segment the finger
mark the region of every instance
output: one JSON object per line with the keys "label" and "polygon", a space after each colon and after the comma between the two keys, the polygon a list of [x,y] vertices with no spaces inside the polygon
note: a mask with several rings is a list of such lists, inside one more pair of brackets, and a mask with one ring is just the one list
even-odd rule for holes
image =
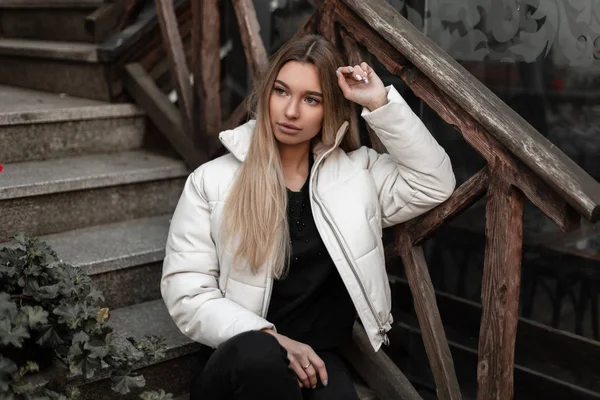
{"label": "finger", "polygon": [[298,382],[300,388],[303,388],[304,386],[301,381],[297,378],[297,382]]}
{"label": "finger", "polygon": [[320,380],[324,386],[327,386],[328,382],[328,375],[325,364],[321,358],[315,353],[309,359],[313,368],[315,369],[318,375]]}
{"label": "finger", "polygon": [[351,90],[349,85],[344,74],[340,71],[339,67],[336,71],[338,80],[338,86],[339,84],[341,90],[345,97],[347,97]]}
{"label": "finger", "polygon": [[360,65],[355,65],[353,68],[354,72],[353,73],[353,78],[357,81],[364,81],[362,80],[366,77],[366,73],[365,72]]}
{"label": "finger", "polygon": [[290,361],[290,366],[297,376],[297,379],[302,383],[304,387],[311,387],[310,382],[308,376],[304,370],[302,368],[296,359],[295,358],[291,360]]}
{"label": "finger", "polygon": [[362,62],[361,65],[361,67],[366,74],[365,83],[367,83],[369,82],[369,78],[374,71],[366,62]]}
{"label": "finger", "polygon": [[309,388],[310,387],[314,389],[318,383],[316,370],[315,369],[309,361],[306,362],[304,364],[305,367],[307,364],[311,364],[310,365],[305,371],[308,376],[308,377],[310,384]]}
{"label": "finger", "polygon": [[340,73],[345,74],[350,74],[354,72],[354,68],[351,66],[343,66],[337,68],[337,71],[340,71]]}

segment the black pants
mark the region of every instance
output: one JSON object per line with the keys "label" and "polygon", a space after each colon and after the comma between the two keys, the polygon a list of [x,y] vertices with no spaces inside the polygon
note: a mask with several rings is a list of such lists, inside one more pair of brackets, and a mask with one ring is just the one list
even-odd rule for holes
{"label": "black pants", "polygon": [[272,335],[258,331],[250,331],[238,335],[225,342],[215,350],[205,346],[200,350],[196,370],[193,375],[190,392],[190,400],[250,400],[254,399],[269,400],[358,400],[349,371],[340,354],[335,351],[316,352],[324,361],[328,374],[328,386],[323,386],[320,381],[315,389],[299,388],[295,373],[289,366],[287,352]]}

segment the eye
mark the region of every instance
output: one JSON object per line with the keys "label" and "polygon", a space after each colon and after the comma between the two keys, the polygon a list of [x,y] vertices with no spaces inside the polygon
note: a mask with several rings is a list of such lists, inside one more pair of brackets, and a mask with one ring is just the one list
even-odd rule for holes
{"label": "eye", "polygon": [[307,103],[311,105],[315,105],[320,103],[320,101],[315,98],[311,97],[307,97],[306,99]]}
{"label": "eye", "polygon": [[273,89],[275,93],[279,95],[283,95],[285,94],[285,90],[281,89],[283,88],[278,87],[274,87],[274,89]]}

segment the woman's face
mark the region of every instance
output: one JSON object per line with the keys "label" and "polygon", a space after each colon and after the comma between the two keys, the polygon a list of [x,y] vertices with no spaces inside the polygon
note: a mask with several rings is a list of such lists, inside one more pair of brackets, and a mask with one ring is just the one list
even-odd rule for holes
{"label": "woman's face", "polygon": [[316,67],[312,64],[289,61],[280,69],[271,92],[269,105],[271,124],[272,129],[276,138],[281,144],[294,146],[308,142],[320,132],[323,119],[323,96]]}

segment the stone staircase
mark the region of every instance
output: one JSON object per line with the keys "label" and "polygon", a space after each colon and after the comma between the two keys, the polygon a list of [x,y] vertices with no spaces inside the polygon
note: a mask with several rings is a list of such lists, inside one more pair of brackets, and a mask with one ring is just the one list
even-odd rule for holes
{"label": "stone staircase", "polygon": [[[183,163],[156,133],[141,109],[132,104],[115,104],[107,102],[111,97],[106,73],[111,66],[100,63],[96,54],[97,45],[84,29],[84,19],[102,4],[103,0],[5,0],[0,3],[0,163],[5,168],[0,175],[0,244],[17,231],[24,231],[49,243],[63,260],[88,272],[106,297],[105,305],[111,309],[110,324],[121,337],[149,334],[162,335],[167,341],[166,357],[158,363],[137,366],[146,378],[146,390],[163,389],[186,400],[195,351],[200,347],[180,333],[170,318],[160,296],[159,282],[169,221],[189,172]],[[86,383],[75,377],[70,383],[80,388],[83,399],[137,399],[142,390],[117,398],[105,373]],[[57,368],[32,378],[41,384],[63,370]],[[375,399],[366,387],[358,386],[362,399]]]}

